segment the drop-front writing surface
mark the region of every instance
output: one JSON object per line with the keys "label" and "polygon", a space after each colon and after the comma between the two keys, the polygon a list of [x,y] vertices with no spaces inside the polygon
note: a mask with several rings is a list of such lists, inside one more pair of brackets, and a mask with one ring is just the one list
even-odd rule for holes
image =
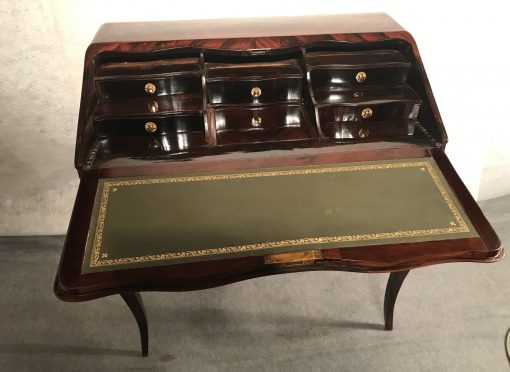
{"label": "drop-front writing surface", "polygon": [[332,164],[325,166],[262,169],[255,172],[202,173],[168,177],[136,177],[103,179],[98,185],[82,272],[96,271],[200,261],[314,249],[338,248],[389,243],[404,243],[477,237],[477,233],[432,159],[410,159],[342,164]]}

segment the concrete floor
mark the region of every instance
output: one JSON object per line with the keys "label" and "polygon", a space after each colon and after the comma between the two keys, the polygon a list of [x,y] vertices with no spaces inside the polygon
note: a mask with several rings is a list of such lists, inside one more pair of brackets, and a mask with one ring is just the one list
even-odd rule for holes
{"label": "concrete floor", "polygon": [[[140,358],[138,331],[133,318],[119,296],[82,303],[62,303],[52,293],[53,281],[64,237],[35,237],[0,238],[0,281],[3,286],[0,296],[0,371],[89,371],[93,370],[192,371],[486,371],[509,371],[504,349],[504,336],[510,325],[510,259],[494,264],[459,263],[435,266],[412,271],[406,280],[397,301],[394,332],[383,331],[382,303],[387,274],[362,274],[338,272],[322,272],[291,274],[247,281],[209,290],[184,293],[144,293],[144,299],[149,320],[150,354],[148,358]],[[510,196],[488,201],[481,204],[506,247],[510,245]]]}

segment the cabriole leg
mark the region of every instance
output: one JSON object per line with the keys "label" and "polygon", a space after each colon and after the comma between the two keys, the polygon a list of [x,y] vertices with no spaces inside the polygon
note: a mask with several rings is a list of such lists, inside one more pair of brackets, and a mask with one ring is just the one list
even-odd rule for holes
{"label": "cabriole leg", "polygon": [[135,318],[139,328],[141,340],[142,353],[143,357],[148,355],[148,329],[146,316],[144,307],[142,299],[139,292],[125,292],[120,294],[121,296],[128,306]]}
{"label": "cabriole leg", "polygon": [[384,304],[385,330],[393,330],[393,318],[395,302],[403,282],[410,270],[405,271],[395,272],[390,273],[385,293]]}

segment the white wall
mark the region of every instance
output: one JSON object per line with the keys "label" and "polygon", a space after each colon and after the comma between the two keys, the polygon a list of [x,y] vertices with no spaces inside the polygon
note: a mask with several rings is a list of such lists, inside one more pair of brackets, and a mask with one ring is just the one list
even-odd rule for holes
{"label": "white wall", "polygon": [[0,38],[0,235],[45,234],[65,234],[78,182],[73,166],[74,141],[81,85],[82,63],[85,49],[101,23],[116,21],[128,21],[239,17],[273,15],[297,15],[331,13],[387,12],[412,33],[417,41],[450,138],[447,153],[472,193],[483,198],[495,197],[510,192],[510,147],[503,136],[508,132],[507,94],[510,81],[508,69],[508,32],[503,1],[452,2],[414,1],[290,1],[260,0],[248,2],[210,1],[133,1],[20,0],[2,2],[0,17],[2,28]]}

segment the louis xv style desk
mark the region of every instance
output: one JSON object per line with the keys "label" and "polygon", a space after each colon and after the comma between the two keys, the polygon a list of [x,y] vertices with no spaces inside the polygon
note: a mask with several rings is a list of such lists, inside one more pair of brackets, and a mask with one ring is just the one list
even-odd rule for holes
{"label": "louis xv style desk", "polygon": [[504,254],[499,240],[445,155],[446,134],[413,37],[385,14],[168,22],[103,24],[86,52],[75,158],[80,184],[53,290],[63,301],[84,301],[120,293],[135,317],[141,334],[143,356],[148,354],[148,328],[139,291],[179,291],[203,289],[266,275],[312,270],[337,270],[367,272],[390,272],[384,301],[385,329],[393,328],[393,310],[398,291],[410,269],[433,264],[462,261],[494,262]]}

